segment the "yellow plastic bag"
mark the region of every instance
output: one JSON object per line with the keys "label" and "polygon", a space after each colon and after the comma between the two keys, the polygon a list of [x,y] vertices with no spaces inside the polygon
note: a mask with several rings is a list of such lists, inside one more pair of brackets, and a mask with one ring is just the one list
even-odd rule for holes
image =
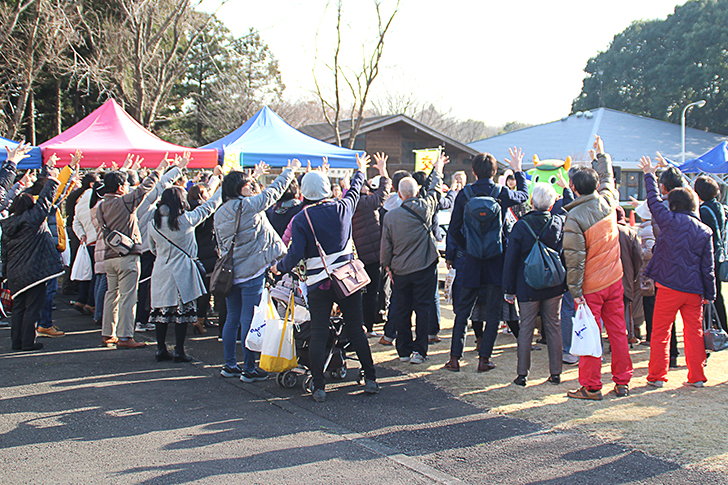
{"label": "yellow plastic bag", "polygon": [[263,337],[263,349],[261,353],[260,364],[260,368],[268,372],[279,373],[295,368],[297,364],[293,333],[293,324],[294,304],[293,293],[291,294],[290,300],[283,321],[279,318],[275,320],[267,320],[266,327]]}

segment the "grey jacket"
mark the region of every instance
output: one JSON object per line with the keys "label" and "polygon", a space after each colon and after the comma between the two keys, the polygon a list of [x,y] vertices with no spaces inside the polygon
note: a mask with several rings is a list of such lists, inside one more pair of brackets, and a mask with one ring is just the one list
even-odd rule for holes
{"label": "grey jacket", "polygon": [[[389,211],[384,218],[380,252],[381,265],[386,268],[390,268],[395,275],[407,275],[425,269],[437,261],[438,257],[435,241],[430,226],[442,194],[442,174],[434,173],[426,197],[417,197],[408,199],[400,206]],[[427,226],[415,216],[404,208],[409,208],[421,216],[423,220],[427,222]]]}
{"label": "grey jacket", "polygon": [[153,189],[147,193],[144,199],[137,209],[137,216],[139,220],[139,224],[142,240],[141,249],[142,253],[149,251],[150,244],[148,238],[148,224],[152,219],[157,202],[166,188],[170,187],[181,175],[181,171],[178,167],[174,167],[162,175]]}
{"label": "grey jacket", "polygon": [[[150,251],[156,255],[151,277],[151,308],[160,308],[176,306],[180,303],[187,303],[206,293],[202,278],[194,263],[192,258],[196,258],[198,249],[195,236],[195,228],[211,215],[221,203],[221,191],[217,190],[206,202],[195,209],[187,212],[178,218],[179,230],[174,231],[169,228],[167,215],[162,215],[161,227],[155,228],[153,220],[149,221],[147,229]],[[187,253],[185,254],[170,243],[167,238]]]}
{"label": "grey jacket", "polygon": [[220,254],[224,255],[230,250],[236,230],[234,227],[236,212],[240,211],[240,222],[237,231],[237,242],[234,253],[234,267],[233,276],[235,280],[251,278],[261,271],[274,263],[286,254],[286,248],[266,216],[265,211],[274,204],[281,196],[293,179],[295,173],[290,169],[284,169],[271,185],[255,196],[232,199],[224,203],[216,212],[214,218],[214,228]]}

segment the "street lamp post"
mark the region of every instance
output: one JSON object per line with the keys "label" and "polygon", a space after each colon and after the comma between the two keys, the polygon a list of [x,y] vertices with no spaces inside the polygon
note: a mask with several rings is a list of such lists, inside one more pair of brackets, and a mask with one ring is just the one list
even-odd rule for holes
{"label": "street lamp post", "polygon": [[689,104],[683,109],[681,118],[682,138],[682,163],[685,164],[685,156],[686,134],[686,113],[691,107],[696,106],[700,108],[706,104],[706,100],[701,100]]}

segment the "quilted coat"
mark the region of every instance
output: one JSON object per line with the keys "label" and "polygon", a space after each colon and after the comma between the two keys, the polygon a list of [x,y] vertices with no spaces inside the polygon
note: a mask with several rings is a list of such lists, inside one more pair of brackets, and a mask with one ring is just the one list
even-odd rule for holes
{"label": "quilted coat", "polygon": [[353,238],[359,259],[365,264],[370,264],[379,263],[380,255],[381,230],[380,209],[389,196],[391,185],[391,180],[385,177],[381,177],[379,187],[373,192],[367,195],[362,195],[360,198],[352,220],[352,230]]}
{"label": "quilted coat", "polygon": [[665,207],[657,191],[657,183],[654,174],[645,174],[645,182],[649,206],[653,219],[661,228],[656,240],[653,255],[644,273],[658,283],[673,290],[701,295],[708,300],[714,300],[716,296],[716,288],[712,234],[710,228],[699,220],[696,214],[689,212],[673,212]]}
{"label": "quilted coat", "polygon": [[19,215],[14,214],[0,222],[2,229],[2,263],[3,275],[7,278],[8,288],[14,298],[19,294],[28,289],[63,274],[62,262],[46,220],[51,208],[53,195],[59,184],[57,179],[49,178],[40,193],[35,205],[30,209]]}
{"label": "quilted coat", "polygon": [[611,157],[607,154],[600,154],[597,163],[597,170],[600,180],[597,192],[581,195],[575,200],[563,207],[568,211],[566,219],[563,245],[567,271],[567,283],[572,296],[576,298],[601,291],[622,279],[623,271],[620,256],[619,234],[616,221],[615,210],[619,200],[619,195],[615,188],[612,170]]}

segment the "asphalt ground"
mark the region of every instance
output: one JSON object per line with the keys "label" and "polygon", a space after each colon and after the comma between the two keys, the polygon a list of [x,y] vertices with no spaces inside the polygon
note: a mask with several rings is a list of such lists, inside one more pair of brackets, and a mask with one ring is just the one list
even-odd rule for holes
{"label": "asphalt ground", "polygon": [[[326,403],[317,404],[299,387],[284,390],[273,379],[253,384],[219,377],[222,350],[214,328],[205,336],[189,335],[187,350],[197,360],[191,364],[155,363],[153,345],[143,349],[121,350],[100,347],[100,330],[89,317],[80,316],[59,296],[54,317],[56,324],[68,334],[62,338],[38,338],[46,347],[39,352],[21,353],[10,351],[10,328],[0,328],[0,475],[3,484],[30,483],[76,484],[101,483],[177,484],[182,483],[424,483],[613,484],[642,483],[646,484],[727,483],[726,475],[687,468],[640,451],[578,433],[546,431],[534,423],[490,413],[459,400],[419,378],[379,368],[380,395],[364,395],[353,370],[345,380],[328,386]],[[153,333],[142,333],[136,339],[153,341]]]}

